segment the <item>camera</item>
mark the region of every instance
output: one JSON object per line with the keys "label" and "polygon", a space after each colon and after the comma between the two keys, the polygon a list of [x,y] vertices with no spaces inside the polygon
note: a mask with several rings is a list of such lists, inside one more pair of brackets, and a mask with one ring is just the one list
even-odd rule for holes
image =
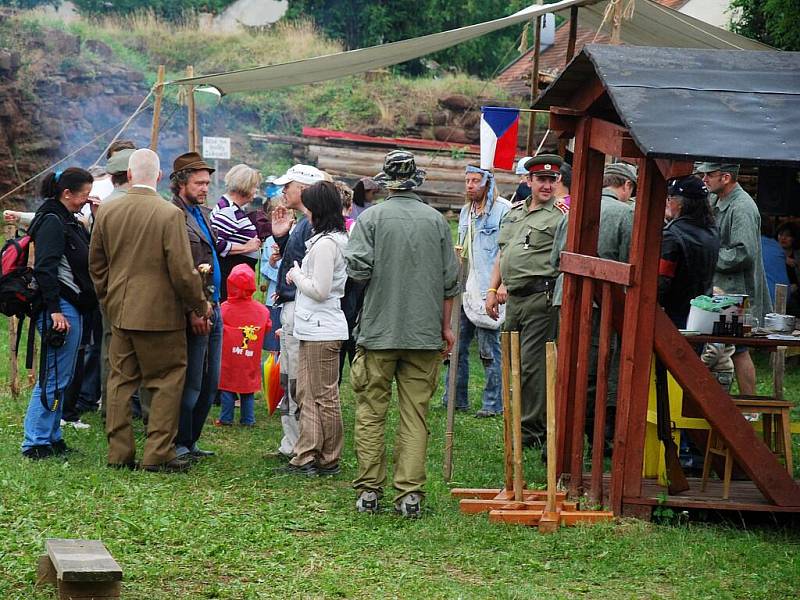
{"label": "camera", "polygon": [[54,348],[59,348],[65,345],[66,337],[66,331],[58,331],[54,329],[50,329],[47,333],[47,337],[46,342],[47,346]]}

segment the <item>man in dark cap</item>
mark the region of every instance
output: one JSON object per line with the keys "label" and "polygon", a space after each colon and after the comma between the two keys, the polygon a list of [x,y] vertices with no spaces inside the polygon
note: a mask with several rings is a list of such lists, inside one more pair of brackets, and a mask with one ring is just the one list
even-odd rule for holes
{"label": "man in dark cap", "polygon": [[[731,294],[748,294],[751,312],[762,324],[764,314],[770,312],[772,308],[767,288],[760,242],[761,218],[754,200],[738,183],[739,164],[705,162],[696,165],[695,170],[711,193],[716,194],[716,199],[712,204],[712,212],[720,234],[720,247],[713,284]],[[755,393],[755,369],[747,347],[739,347],[733,357],[737,381],[742,394],[751,395]]]}
{"label": "man in dark cap", "polygon": [[708,200],[708,189],[697,177],[689,176],[672,180],[668,184],[668,193],[665,210],[666,225],[662,233],[661,256],[659,264],[658,292],[659,302],[676,327],[685,328],[690,308],[690,301],[700,295],[711,295],[713,288],[713,281],[719,249],[719,233],[715,225]]}
{"label": "man in dark cap", "polygon": [[558,273],[550,259],[556,230],[569,210],[564,203],[555,199],[555,186],[562,160],[559,156],[546,154],[531,158],[525,165],[529,172],[528,179],[532,195],[525,200],[514,203],[502,222],[499,238],[500,253],[493,272],[486,298],[486,312],[495,319],[498,315],[498,304],[507,301],[506,318],[503,328],[507,331],[520,331],[523,397],[522,425],[523,443],[529,447],[544,443],[546,399],[545,343],[555,337],[557,318],[551,299]]}
{"label": "man in dark cap", "polygon": [[170,188],[173,194],[172,204],[183,211],[193,261],[196,269],[210,274],[206,276],[205,292],[212,305],[212,313],[209,320],[191,314],[187,336],[187,369],[181,404],[178,432],[176,439],[176,451],[179,458],[196,459],[213,455],[212,451],[199,449],[197,443],[218,389],[223,329],[219,306],[221,278],[221,270],[216,250],[216,239],[210,221],[210,211],[205,205],[213,170],[197,152],[188,152],[175,159],[170,177]]}
{"label": "man in dark cap", "polygon": [[633,199],[636,194],[638,171],[636,167],[624,162],[610,163],[604,168],[603,185],[603,189],[602,193],[603,197],[609,197],[629,204],[633,204]]}
{"label": "man in dark cap", "polygon": [[450,325],[452,299],[458,292],[458,267],[447,222],[439,212],[425,204],[413,190],[422,184],[425,172],[416,167],[413,153],[395,149],[386,156],[383,170],[375,179],[389,191],[387,199],[362,213],[353,229],[345,254],[348,276],[367,285],[357,338],[357,352],[350,371],[351,384],[356,396],[355,445],[358,469],[354,485],[359,494],[356,504],[358,512],[376,513],[386,480],[385,428],[393,381],[397,383],[400,418],[395,442],[394,465],[395,509],[406,517],[419,517],[423,495],[428,434],[426,419],[429,404],[438,384],[438,372],[442,354],[450,353],[454,340]]}

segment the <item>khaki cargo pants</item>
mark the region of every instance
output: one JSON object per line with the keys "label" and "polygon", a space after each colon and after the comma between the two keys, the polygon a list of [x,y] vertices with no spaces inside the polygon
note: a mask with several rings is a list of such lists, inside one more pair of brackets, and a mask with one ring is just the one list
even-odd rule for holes
{"label": "khaki cargo pants", "polygon": [[350,372],[351,385],[356,395],[355,443],[358,469],[354,487],[359,490],[375,491],[382,494],[386,479],[385,425],[392,392],[392,381],[396,381],[398,393],[399,422],[395,438],[393,480],[397,501],[411,492],[421,493],[426,479],[425,471],[428,430],[426,420],[429,404],[438,384],[438,371],[442,359],[437,350],[368,350],[358,347]]}

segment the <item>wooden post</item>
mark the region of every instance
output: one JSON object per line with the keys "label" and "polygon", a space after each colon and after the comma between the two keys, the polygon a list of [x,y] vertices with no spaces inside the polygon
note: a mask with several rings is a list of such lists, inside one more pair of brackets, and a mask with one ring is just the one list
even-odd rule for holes
{"label": "wooden post", "polygon": [[[447,414],[445,438],[443,473],[445,481],[450,481],[452,476],[452,458],[454,423],[459,355],[460,321],[460,317],[462,302],[462,296],[460,291],[454,299],[452,305],[451,322],[454,338],[454,345],[449,358],[447,408]],[[461,289],[468,266],[468,261],[461,256],[462,246],[456,246],[455,250],[459,265],[458,282]]]}
{"label": "wooden post", "polygon": [[591,479],[590,490],[590,499],[592,503],[599,506],[603,501],[603,472],[606,416],[609,370],[611,354],[612,318],[613,307],[612,303],[611,284],[604,281],[601,285],[602,292],[599,340],[594,417]]}
{"label": "wooden post", "polygon": [[[194,95],[194,86],[187,86],[187,93],[188,125],[188,145],[189,151],[196,152],[197,150],[197,134],[196,111]],[[193,66],[188,66],[186,70],[186,77],[190,78],[194,76]]]}
{"label": "wooden post", "polygon": [[583,277],[582,284],[579,319],[576,376],[575,381],[573,405],[574,409],[571,422],[572,432],[570,467],[569,494],[574,499],[581,495],[583,487],[583,461],[589,366],[591,351],[592,326],[593,280],[588,277]]}
{"label": "wooden post", "polygon": [[155,152],[157,151],[160,122],[160,118],[163,96],[163,86],[165,78],[165,65],[159,65],[157,75],[157,79],[155,87],[155,94],[153,118],[151,132],[150,149]]}
{"label": "wooden post", "polygon": [[547,498],[545,512],[552,512],[556,510],[556,496],[557,476],[555,454],[556,456],[556,366],[557,360],[555,343],[551,341],[546,343],[546,386],[547,392],[546,396],[547,408],[547,449],[548,453],[547,468]]}
{"label": "wooden post", "polygon": [[621,42],[621,31],[622,21],[623,5],[622,7],[623,0],[612,0],[613,2],[612,24],[611,41],[611,45],[619,45]]}
{"label": "wooden post", "polygon": [[513,490],[513,429],[511,391],[510,363],[511,359],[510,333],[505,331],[500,333],[501,339],[501,367],[503,414],[504,434],[504,473],[505,491]]}
{"label": "wooden post", "polygon": [[511,331],[511,367],[512,389],[514,454],[514,500],[520,503],[523,499],[523,467],[522,460],[523,456],[521,422],[522,400],[520,336],[518,331]]}
{"label": "wooden post", "polygon": [[[531,75],[531,107],[532,109],[539,92],[539,70],[541,46],[541,36],[542,16],[536,18],[535,25],[535,31],[534,54]],[[531,113],[531,117],[528,131],[526,147],[526,154],[529,156],[533,155],[536,124],[536,113]]]}
{"label": "wooden post", "polygon": [[569,33],[567,51],[565,64],[567,64],[574,58],[578,24],[578,17],[579,7],[573,6],[570,10]]}

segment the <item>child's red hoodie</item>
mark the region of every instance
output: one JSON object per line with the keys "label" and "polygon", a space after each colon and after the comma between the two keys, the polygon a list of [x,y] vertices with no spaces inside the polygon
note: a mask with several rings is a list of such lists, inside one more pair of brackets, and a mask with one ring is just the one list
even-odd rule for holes
{"label": "child's red hoodie", "polygon": [[271,327],[271,322],[268,309],[261,303],[251,299],[256,289],[254,272],[247,264],[241,264],[234,267],[227,279],[228,298],[221,306],[223,326],[223,340],[219,389],[227,391],[241,393],[253,393],[261,389],[261,356],[264,337]]}

